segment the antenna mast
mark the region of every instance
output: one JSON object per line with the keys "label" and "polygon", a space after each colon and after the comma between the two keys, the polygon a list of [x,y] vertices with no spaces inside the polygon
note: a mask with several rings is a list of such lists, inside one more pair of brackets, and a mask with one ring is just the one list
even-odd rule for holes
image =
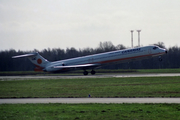
{"label": "antenna mast", "polygon": [[140,34],[141,30],[137,30],[138,34],[138,45],[140,48]]}

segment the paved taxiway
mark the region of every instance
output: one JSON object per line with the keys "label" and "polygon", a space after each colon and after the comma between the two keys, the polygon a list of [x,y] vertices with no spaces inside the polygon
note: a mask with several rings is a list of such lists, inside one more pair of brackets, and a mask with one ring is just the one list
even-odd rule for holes
{"label": "paved taxiway", "polygon": [[25,98],[21,99],[0,99],[0,104],[21,104],[34,103],[32,104],[39,103],[65,103],[72,104],[89,103],[178,103],[179,105],[180,101],[180,98]]}
{"label": "paved taxiway", "polygon": [[155,74],[157,73],[153,73],[151,74],[114,74],[98,75],[90,75],[86,76],[82,75],[63,75],[55,76],[57,75],[49,76],[40,76],[36,75],[32,76],[33,75],[21,76],[0,76],[0,80],[2,81],[7,80],[21,80],[34,79],[38,79],[36,80],[41,79],[68,79],[83,78],[102,78],[117,77],[158,77],[167,76],[165,77],[170,76],[180,76],[180,73],[159,73]]}

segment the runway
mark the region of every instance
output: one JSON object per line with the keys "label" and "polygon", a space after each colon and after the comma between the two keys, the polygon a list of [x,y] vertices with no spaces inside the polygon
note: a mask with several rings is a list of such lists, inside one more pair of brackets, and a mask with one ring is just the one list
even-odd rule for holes
{"label": "runway", "polygon": [[103,103],[107,104],[112,103],[170,103],[168,104],[175,103],[180,103],[180,98],[25,98],[21,99],[0,99],[0,104],[24,104],[31,103],[35,104],[40,103],[53,103],[76,104],[95,103],[99,103],[103,104]]}
{"label": "runway", "polygon": [[33,75],[21,76],[0,76],[0,81],[9,80],[20,80],[35,79],[33,80],[37,79],[35,80],[42,79],[71,79],[86,78],[107,78],[114,77],[118,78],[125,77],[161,77],[166,76],[164,77],[173,76],[180,76],[180,73],[150,73],[146,74],[113,74],[93,75],[83,76],[85,75],[56,75],[48,76],[44,75],[43,77],[43,75],[39,76],[40,75],[35,76],[37,75],[31,76]]}

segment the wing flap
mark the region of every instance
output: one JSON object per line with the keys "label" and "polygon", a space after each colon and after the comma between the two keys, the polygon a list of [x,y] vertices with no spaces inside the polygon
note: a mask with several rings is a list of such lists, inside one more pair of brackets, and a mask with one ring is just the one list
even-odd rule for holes
{"label": "wing flap", "polygon": [[53,67],[59,69],[72,68],[86,68],[97,67],[101,65],[99,64],[82,64],[80,65],[76,65],[62,66],[55,66]]}

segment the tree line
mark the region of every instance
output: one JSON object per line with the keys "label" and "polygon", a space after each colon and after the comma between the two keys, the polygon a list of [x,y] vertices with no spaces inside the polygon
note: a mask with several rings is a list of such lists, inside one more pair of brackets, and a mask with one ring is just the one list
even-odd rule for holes
{"label": "tree line", "polygon": [[[0,51],[0,71],[31,71],[35,68],[29,60],[25,58],[13,59],[12,60],[12,56],[30,53],[37,52],[49,61],[56,61],[71,58],[84,56],[89,55],[106,52],[110,51],[126,49],[127,47],[123,46],[125,45],[120,44],[116,46],[111,43],[113,42],[108,41],[106,42],[100,42],[97,48],[90,48],[78,49],[72,48],[74,47],[64,49],[58,48],[49,49],[44,49],[41,51],[34,49],[36,50],[28,51],[23,51],[19,50],[17,51],[13,49],[8,50]],[[167,48],[168,54],[162,56],[163,61],[159,63],[158,57],[155,57],[148,59],[136,61],[123,62],[125,63],[118,62],[107,64],[103,66],[102,65],[102,69],[156,69],[175,68],[179,68],[180,66],[180,47],[175,46],[168,48],[165,47],[164,43],[159,41],[156,45],[162,48]]]}

